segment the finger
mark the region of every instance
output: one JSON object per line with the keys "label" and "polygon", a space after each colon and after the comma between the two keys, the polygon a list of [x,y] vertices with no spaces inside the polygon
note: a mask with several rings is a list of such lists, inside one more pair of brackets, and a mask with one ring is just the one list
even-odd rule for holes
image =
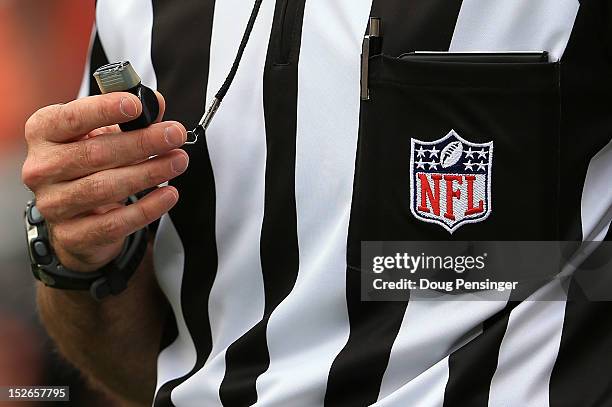
{"label": "finger", "polygon": [[124,201],[128,196],[163,183],[179,175],[185,171],[188,165],[188,156],[184,151],[179,149],[135,165],[102,171],[80,179],[59,184],[45,186],[37,192],[37,206],[42,214],[48,221],[53,222],[72,218],[78,215],[86,213],[98,207],[115,202]]}
{"label": "finger", "polygon": [[159,106],[159,112],[158,117],[157,117],[155,122],[161,122],[165,112],[165,108],[166,104],[165,103],[165,99],[161,93],[157,91],[154,91],[158,100]]}
{"label": "finger", "polygon": [[127,122],[135,119],[141,114],[142,108],[140,100],[135,96],[126,92],[114,92],[106,94],[88,97],[72,101],[66,104],[48,106],[37,111],[26,123],[26,137],[29,141],[40,140],[61,143],[80,138],[92,131],[101,127]]}
{"label": "finger", "polygon": [[43,156],[39,156],[38,165],[46,167],[39,170],[46,174],[45,182],[50,184],[62,181],[73,180],[107,169],[116,168],[132,164],[156,155],[160,155],[184,145],[186,138],[186,130],[179,122],[166,122],[154,124],[144,129],[132,131],[128,133],[113,133],[82,140],[67,144],[56,145],[46,151]]}
{"label": "finger", "polygon": [[121,130],[118,124],[107,126],[106,126],[93,130],[86,135],[84,139],[86,139],[99,136],[99,135],[111,133],[120,132]]}
{"label": "finger", "polygon": [[86,253],[96,247],[108,245],[121,241],[127,236],[145,227],[159,218],[166,213],[177,203],[179,195],[175,187],[167,186],[158,189],[150,193],[136,203],[118,208],[102,214],[88,216],[71,220],[54,226],[55,239],[61,246],[69,248],[72,253]]}
{"label": "finger", "polygon": [[[101,127],[90,132],[87,136],[87,138],[94,137],[104,134],[119,132],[122,131],[116,123],[115,125]],[[156,95],[158,101],[159,107],[159,112],[158,116],[154,123],[161,122],[165,111],[165,100],[162,94],[157,91],[154,91]]]}

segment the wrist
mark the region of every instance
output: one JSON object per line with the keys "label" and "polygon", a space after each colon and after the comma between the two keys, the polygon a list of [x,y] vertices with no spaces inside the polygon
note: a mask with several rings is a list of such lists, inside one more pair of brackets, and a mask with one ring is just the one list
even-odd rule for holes
{"label": "wrist", "polygon": [[[49,238],[49,232],[46,222],[36,207],[35,200],[27,204],[25,215],[26,233],[32,272],[34,277],[46,285],[55,289],[89,291],[93,298],[100,300],[110,295],[117,295],[126,289],[128,281],[134,273],[144,256],[147,244],[147,228],[142,229],[128,236],[121,245],[119,254],[102,267],[91,271],[84,271],[89,268],[96,266],[95,262],[83,262],[60,247],[56,249],[52,245]],[[132,195],[128,200],[129,204],[135,203],[138,199]],[[62,259],[68,263],[62,263],[58,257],[57,250],[62,254]],[[72,265],[75,269],[69,268],[67,264]]]}
{"label": "wrist", "polygon": [[103,249],[97,250],[96,255],[84,255],[73,253],[53,239],[51,239],[51,245],[60,263],[70,270],[84,273],[96,271],[102,268],[119,256],[125,243],[125,239],[122,240],[111,246],[104,247]]}

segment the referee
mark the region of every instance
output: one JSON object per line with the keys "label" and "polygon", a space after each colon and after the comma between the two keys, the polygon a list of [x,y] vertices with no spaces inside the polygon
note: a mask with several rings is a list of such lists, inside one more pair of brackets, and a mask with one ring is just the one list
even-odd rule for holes
{"label": "referee", "polygon": [[[123,0],[98,0],[89,56],[78,100],[42,108],[28,119],[24,133],[29,147],[22,178],[36,198],[27,210],[33,270],[41,281],[37,294],[41,318],[62,354],[96,385],[129,405],[180,406],[597,406],[612,405],[612,327],[610,302],[566,301],[581,290],[574,282],[551,281],[525,301],[469,301],[456,294],[434,301],[416,298],[405,301],[362,302],[359,269],[361,241],[604,241],[612,237],[606,212],[612,203],[612,117],[607,97],[612,91],[612,6],[605,0],[263,0],[259,9],[241,0]],[[97,68],[116,61],[129,61],[146,86],[155,90],[160,108],[157,121],[144,129],[129,130],[124,124],[142,116],[142,99],[129,92],[100,93],[91,75]],[[232,83],[209,126],[195,144],[187,144],[187,131],[196,127],[231,70],[250,17],[254,23]],[[126,206],[126,198],[158,185],[152,192]],[[64,277],[48,273],[51,263]],[[452,143],[452,156],[439,153]]]}

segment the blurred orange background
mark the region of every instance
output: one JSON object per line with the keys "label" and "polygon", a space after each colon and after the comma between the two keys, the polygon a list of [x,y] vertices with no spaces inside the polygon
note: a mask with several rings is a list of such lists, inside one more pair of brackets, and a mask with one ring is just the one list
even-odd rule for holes
{"label": "blurred orange background", "polygon": [[[70,385],[71,403],[57,403],[62,406],[108,406],[113,404],[85,386],[80,375],[58,356],[38,321],[35,310],[34,283],[28,264],[22,218],[24,205],[31,195],[20,182],[20,169],[26,154],[23,136],[24,123],[33,112],[45,105],[69,101],[76,97],[82,78],[94,16],[95,0],[0,0],[0,133],[0,386],[17,385]],[[21,401],[13,404],[0,402],[2,406],[36,406]],[[45,406],[50,407],[56,403],[40,403]]]}
{"label": "blurred orange background", "polygon": [[0,49],[3,53],[0,62],[0,154],[9,152],[17,144],[21,142],[25,119],[38,108],[47,104],[70,100],[75,97],[81,80],[94,14],[94,0],[55,0],[51,1],[29,0],[0,0]]}

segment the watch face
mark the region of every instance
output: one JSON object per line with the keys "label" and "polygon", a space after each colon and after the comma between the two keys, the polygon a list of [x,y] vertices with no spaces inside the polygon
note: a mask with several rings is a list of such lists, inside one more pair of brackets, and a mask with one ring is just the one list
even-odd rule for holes
{"label": "watch face", "polygon": [[[31,201],[27,204],[24,216],[24,221],[31,266],[31,270],[35,278],[47,286],[59,289],[64,289],[89,291],[96,300],[100,300],[109,294],[117,294],[125,289],[127,280],[132,276],[145,254],[147,245],[147,229],[143,228],[131,235],[126,241],[124,249],[117,259],[110,264],[98,270],[84,273],[73,271],[65,268],[56,256],[50,243],[47,226],[43,217],[35,208],[35,201]],[[114,277],[114,281],[109,281],[108,270],[122,275]],[[136,196],[130,196],[128,200],[131,204],[137,201]]]}
{"label": "watch face", "polygon": [[24,218],[27,242],[28,252],[34,276],[48,285],[55,285],[56,281],[51,275],[43,271],[44,266],[52,265],[53,261],[53,257],[51,249],[48,243],[48,237],[44,223],[44,219],[35,206],[34,202],[30,201],[26,207]]}
{"label": "watch face", "polygon": [[36,264],[37,262],[34,256],[32,249],[32,244],[35,240],[39,238],[38,229],[35,225],[32,225],[29,221],[28,214],[33,203],[29,202],[27,206],[25,211],[24,218],[25,227],[29,257],[32,264]]}

